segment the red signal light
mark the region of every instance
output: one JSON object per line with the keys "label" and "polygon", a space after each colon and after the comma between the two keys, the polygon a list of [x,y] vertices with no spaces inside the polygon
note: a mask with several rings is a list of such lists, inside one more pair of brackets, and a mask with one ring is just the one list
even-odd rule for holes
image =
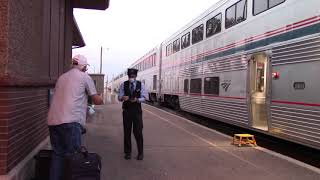
{"label": "red signal light", "polygon": [[279,79],[280,77],[280,73],[278,72],[273,72],[272,74],[272,78],[275,79]]}

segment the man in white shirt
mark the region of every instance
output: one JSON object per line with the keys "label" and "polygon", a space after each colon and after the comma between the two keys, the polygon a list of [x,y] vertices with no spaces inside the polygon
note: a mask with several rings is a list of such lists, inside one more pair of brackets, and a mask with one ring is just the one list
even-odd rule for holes
{"label": "man in white shirt", "polygon": [[102,97],[98,95],[93,81],[90,76],[86,73],[88,64],[86,58],[81,55],[76,55],[72,60],[72,69],[60,76],[56,84],[53,97],[50,106],[47,123],[48,123],[51,143],[53,151],[53,156],[51,161],[50,176],[50,180],[61,180],[63,176],[64,157],[80,149],[81,145],[81,123],[84,123],[86,118],[88,97],[89,95],[92,99],[93,103],[98,105],[103,104]]}

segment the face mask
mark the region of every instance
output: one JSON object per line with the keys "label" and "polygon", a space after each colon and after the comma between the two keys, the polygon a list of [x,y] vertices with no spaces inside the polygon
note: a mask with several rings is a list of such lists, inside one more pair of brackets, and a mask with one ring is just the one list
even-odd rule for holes
{"label": "face mask", "polygon": [[134,82],[135,80],[135,78],[129,78],[130,83],[131,82]]}
{"label": "face mask", "polygon": [[86,65],[81,71],[84,72],[86,72],[88,70]]}

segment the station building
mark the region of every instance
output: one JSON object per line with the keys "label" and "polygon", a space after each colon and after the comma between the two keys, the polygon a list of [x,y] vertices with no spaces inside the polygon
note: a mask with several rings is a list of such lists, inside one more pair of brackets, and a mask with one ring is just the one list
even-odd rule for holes
{"label": "station building", "polygon": [[73,8],[79,8],[105,10],[109,7],[109,0],[30,0],[26,1],[12,0],[1,0],[0,3],[0,180],[14,179],[15,180],[26,180],[33,176],[33,157],[39,150],[48,144],[48,129],[46,123],[49,101],[49,90],[53,88],[58,77],[70,68],[72,52],[72,48],[81,47],[86,46],[73,14]]}

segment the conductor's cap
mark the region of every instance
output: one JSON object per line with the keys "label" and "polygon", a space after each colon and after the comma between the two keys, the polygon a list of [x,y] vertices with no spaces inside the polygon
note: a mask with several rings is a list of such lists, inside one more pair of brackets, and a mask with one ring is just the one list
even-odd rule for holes
{"label": "conductor's cap", "polygon": [[137,69],[129,68],[127,72],[128,76],[133,75],[137,75],[138,71]]}

